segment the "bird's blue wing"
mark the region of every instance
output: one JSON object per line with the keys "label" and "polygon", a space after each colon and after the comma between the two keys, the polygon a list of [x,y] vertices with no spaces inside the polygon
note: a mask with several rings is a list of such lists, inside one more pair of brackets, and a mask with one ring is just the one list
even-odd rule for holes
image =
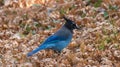
{"label": "bird's blue wing", "polygon": [[44,44],[57,43],[57,42],[65,40],[65,37],[63,37],[55,35],[52,35],[46,39],[43,43]]}

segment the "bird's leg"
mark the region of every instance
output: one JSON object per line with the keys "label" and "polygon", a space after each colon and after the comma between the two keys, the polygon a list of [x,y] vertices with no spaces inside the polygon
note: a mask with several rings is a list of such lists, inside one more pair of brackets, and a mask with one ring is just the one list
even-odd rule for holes
{"label": "bird's leg", "polygon": [[55,50],[53,51],[59,55],[61,54],[61,51],[57,51]]}

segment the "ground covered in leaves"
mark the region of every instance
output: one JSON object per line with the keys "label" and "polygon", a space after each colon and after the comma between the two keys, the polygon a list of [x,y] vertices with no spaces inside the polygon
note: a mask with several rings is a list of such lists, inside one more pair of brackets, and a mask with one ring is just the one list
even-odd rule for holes
{"label": "ground covered in leaves", "polygon": [[[46,4],[35,4],[28,8],[26,8],[3,6],[0,7],[0,67],[120,67],[120,1],[118,0],[70,0],[49,0],[51,1],[44,3]],[[55,53],[54,51],[50,50],[43,50],[31,57],[26,57],[26,54],[38,46],[50,35],[52,34],[59,29],[61,25],[65,22],[61,17],[63,14],[74,21],[82,28],[74,31],[74,36],[69,46],[63,50],[61,54]]]}

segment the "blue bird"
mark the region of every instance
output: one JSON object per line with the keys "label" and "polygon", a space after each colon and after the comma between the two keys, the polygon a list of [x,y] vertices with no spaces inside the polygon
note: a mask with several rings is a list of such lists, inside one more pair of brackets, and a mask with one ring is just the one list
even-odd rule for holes
{"label": "blue bird", "polygon": [[27,54],[28,57],[31,56],[39,51],[46,49],[50,49],[60,52],[64,49],[63,48],[67,47],[71,40],[73,36],[73,31],[74,29],[78,29],[79,28],[77,24],[71,20],[66,18],[67,17],[63,17],[66,21],[64,25],[55,33],[47,38],[40,46]]}

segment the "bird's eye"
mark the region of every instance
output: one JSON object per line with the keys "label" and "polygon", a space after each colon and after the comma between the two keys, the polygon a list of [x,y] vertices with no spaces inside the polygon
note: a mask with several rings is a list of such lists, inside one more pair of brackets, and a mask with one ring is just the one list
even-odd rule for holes
{"label": "bird's eye", "polygon": [[77,24],[73,23],[72,26],[74,29],[78,29],[79,28]]}

